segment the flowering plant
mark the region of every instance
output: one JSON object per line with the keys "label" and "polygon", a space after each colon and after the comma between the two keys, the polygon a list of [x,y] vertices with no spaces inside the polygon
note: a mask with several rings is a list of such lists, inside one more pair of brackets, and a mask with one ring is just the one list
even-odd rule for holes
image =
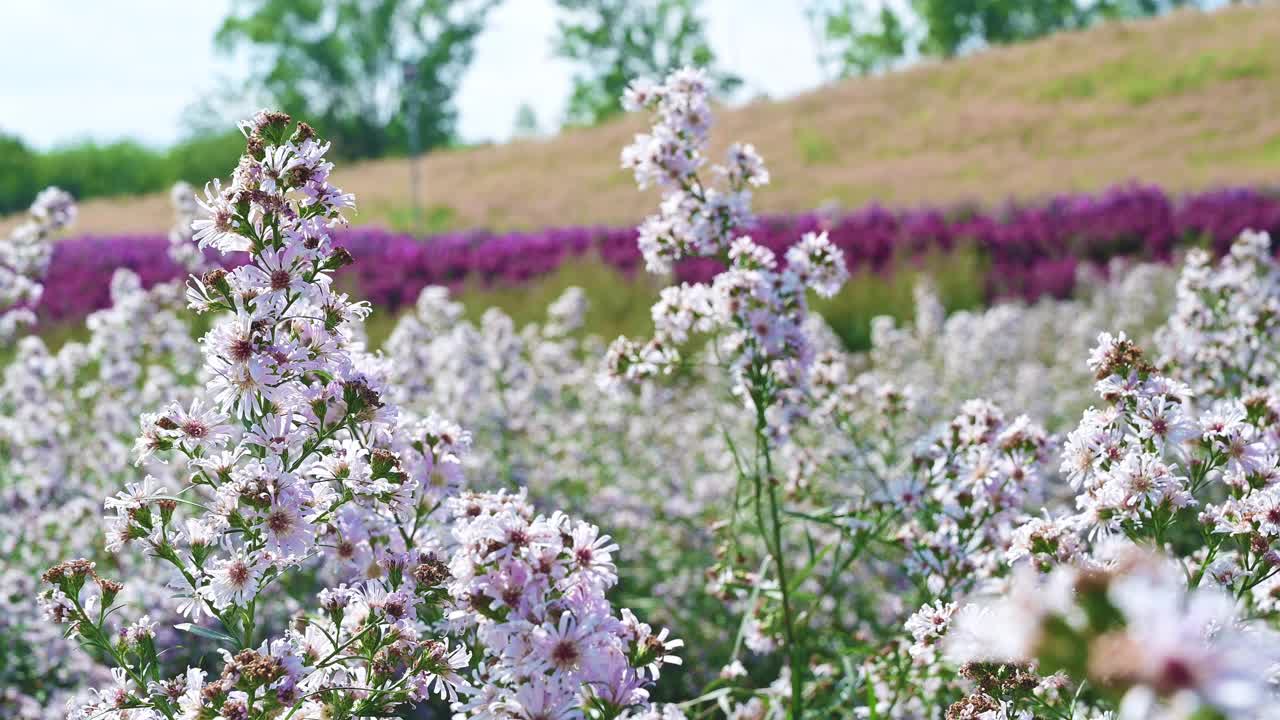
{"label": "flowering plant", "polygon": [[56,187],[48,187],[37,195],[28,212],[29,217],[0,242],[0,340],[11,340],[17,333],[17,326],[34,322],[34,314],[26,307],[38,304],[43,290],[42,279],[48,269],[52,256],[52,237],[73,223],[77,213],[75,202],[69,194]]}
{"label": "flowering plant", "polygon": [[[626,103],[653,112],[657,123],[623,152],[623,165],[664,194],[635,247],[653,272],[685,280],[660,291],[651,339],[604,342],[581,331],[588,298],[573,289],[549,306],[545,321],[523,326],[496,309],[473,313],[436,285],[424,289],[379,353],[365,348],[367,305],[345,296],[337,274],[355,259],[336,237],[354,200],[329,182],[328,146],[306,125],[267,111],[242,124],[247,148],[227,186],[176,190],[172,258],[196,273],[184,287],[121,271],[110,285],[113,306],[89,317],[86,340],[54,348],[38,335],[22,339],[5,368],[0,403],[0,501],[17,510],[0,518],[0,716],[213,720],[419,716],[491,719],[765,720],[830,718],[1259,718],[1274,715],[1280,576],[1280,401],[1274,380],[1279,267],[1264,233],[1244,233],[1219,262],[1193,251],[1182,268],[1112,265],[1103,280],[1080,273],[1080,297],[948,315],[924,286],[911,324],[877,319],[869,353],[849,353],[808,306],[807,292],[838,293],[849,257],[819,232],[776,245],[749,239],[751,195],[769,176],[752,148],[735,144],[721,166],[705,161],[712,119],[701,74],[685,69],[659,83],[634,83]],[[1170,219],[1153,210],[1143,226],[1165,243]],[[41,574],[40,607],[55,624],[39,624],[30,597]],[[692,281],[688,266],[723,269]],[[107,533],[94,531],[106,495]]]}
{"label": "flowering plant", "polygon": [[[184,465],[171,491],[150,475],[108,500],[107,550],[136,546],[172,569],[171,607],[188,620],[175,628],[220,645],[221,671],[213,675],[197,664],[168,677],[154,622],[149,616],[121,624],[120,583],[102,575],[88,559],[59,563],[44,573],[44,612],[110,666],[113,683],[74,708],[72,717],[297,718],[366,717],[437,698],[461,713],[543,707],[554,688],[557,706],[609,719],[646,702],[646,685],[679,645],[634,619],[618,621],[603,594],[617,579],[607,571],[613,546],[595,528],[558,515],[543,520],[520,500],[474,496],[472,503],[496,502],[509,512],[482,519],[449,501],[460,491],[470,435],[436,416],[414,417],[388,402],[380,360],[364,351],[357,331],[369,308],[332,289],[332,272],[353,260],[347,251],[333,246],[330,231],[355,203],[329,182],[328,146],[305,124],[265,110],[241,125],[247,149],[226,189],[215,180],[200,203],[207,215],[192,222],[196,242],[227,252],[248,252],[249,262],[229,272],[216,268],[189,282],[186,299],[197,312],[223,314],[202,341],[207,386],[189,402],[144,415],[134,450],[140,463],[155,457]],[[491,585],[463,580],[518,572],[518,559],[533,563],[549,584],[523,588],[527,595],[501,611],[478,600]],[[548,630],[548,640],[520,652],[500,628],[473,629],[478,611],[495,621]],[[304,569],[323,579],[323,588],[299,599],[294,581]],[[286,598],[301,606],[282,624],[269,611]],[[545,663],[551,673],[540,681],[529,674]],[[493,544],[501,537],[514,545],[508,553]]]}

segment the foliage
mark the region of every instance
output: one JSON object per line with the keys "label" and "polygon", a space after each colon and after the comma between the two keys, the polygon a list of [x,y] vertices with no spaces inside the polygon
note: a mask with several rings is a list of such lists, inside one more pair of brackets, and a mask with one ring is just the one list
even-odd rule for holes
{"label": "foliage", "polygon": [[211,177],[220,176],[239,154],[242,137],[237,131],[192,136],[164,150],[153,149],[132,141],[121,141],[105,144],[85,142],[41,152],[30,149],[17,138],[0,135],[0,214],[13,212],[29,205],[39,189],[51,185],[63,188],[79,199],[148,193],[169,188],[175,181],[202,182]]}
{"label": "foliage", "polygon": [[513,137],[522,138],[535,136],[540,133],[540,128],[537,113],[531,104],[525,102],[518,107],[515,116],[513,124]]}
{"label": "foliage", "polygon": [[854,74],[864,75],[885,69],[906,54],[908,41],[907,30],[900,15],[886,3],[873,11],[857,0],[821,0],[810,5],[807,9],[811,21],[816,23],[819,36],[819,59],[828,75],[846,76]]}
{"label": "foliage", "polygon": [[451,102],[461,76],[471,62],[474,41],[494,0],[241,0],[216,34],[217,45],[225,52],[247,51],[262,60],[250,83],[272,103],[294,114],[312,118],[317,129],[335,140],[344,156],[360,158],[407,152],[414,131],[420,148],[440,147],[453,137],[456,112]]}
{"label": "foliage", "polygon": [[861,75],[882,70],[900,61],[918,56],[952,57],[975,48],[1023,42],[1063,30],[1082,28],[1103,20],[1154,16],[1180,6],[1200,4],[1200,0],[1039,0],[1030,3],[1019,0],[901,0],[881,0],[870,5],[852,0],[811,0],[807,10],[820,35],[820,58],[840,76]]}
{"label": "foliage", "polygon": [[567,111],[567,121],[572,124],[594,125],[622,111],[618,99],[633,77],[660,77],[677,68],[687,65],[711,68],[716,90],[727,94],[741,84],[740,77],[714,70],[715,56],[706,39],[703,22],[698,15],[699,0],[555,0],[565,17],[559,21],[555,52],[557,56],[573,61],[577,67]]}
{"label": "foliage", "polygon": [[12,212],[26,207],[42,186],[38,174],[40,156],[29,149],[19,138],[0,134],[0,214]]}

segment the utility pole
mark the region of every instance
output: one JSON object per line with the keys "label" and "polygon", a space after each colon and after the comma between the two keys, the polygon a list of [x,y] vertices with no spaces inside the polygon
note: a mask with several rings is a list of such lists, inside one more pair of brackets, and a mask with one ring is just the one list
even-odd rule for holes
{"label": "utility pole", "polygon": [[419,197],[419,187],[420,183],[418,162],[419,158],[419,96],[417,80],[417,65],[411,62],[407,62],[402,65],[403,75],[403,85],[406,102],[409,156],[411,215],[411,222],[414,230],[420,230],[422,222]]}

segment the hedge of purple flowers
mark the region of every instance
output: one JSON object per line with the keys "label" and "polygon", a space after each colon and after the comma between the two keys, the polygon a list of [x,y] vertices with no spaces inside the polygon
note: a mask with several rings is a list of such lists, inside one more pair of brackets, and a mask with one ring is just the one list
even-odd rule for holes
{"label": "hedge of purple flowers", "polygon": [[[844,254],[851,271],[891,272],[898,262],[964,247],[977,250],[987,263],[986,291],[989,297],[1065,296],[1071,292],[1080,263],[1102,264],[1114,257],[1167,260],[1178,246],[1206,243],[1221,254],[1243,228],[1280,232],[1280,193],[1252,188],[1219,189],[1177,197],[1150,185],[1117,186],[1098,195],[1062,195],[1039,204],[1017,205],[986,211],[970,207],[892,210],[874,205],[850,213],[818,212],[759,218],[750,233],[756,242],[780,253],[807,231],[826,231]],[[593,256],[627,274],[642,265],[634,228],[579,227],[508,233],[474,231],[422,237],[365,226],[342,232],[338,240],[361,259],[343,278],[362,297],[390,310],[412,303],[425,284],[512,286],[552,272],[569,259]],[[75,319],[107,304],[109,277],[119,266],[133,269],[147,286],[185,274],[168,256],[166,236],[158,235],[84,236],[61,241],[55,251],[37,315],[48,322]],[[720,270],[713,260],[690,260],[676,266],[677,280],[703,281]]]}

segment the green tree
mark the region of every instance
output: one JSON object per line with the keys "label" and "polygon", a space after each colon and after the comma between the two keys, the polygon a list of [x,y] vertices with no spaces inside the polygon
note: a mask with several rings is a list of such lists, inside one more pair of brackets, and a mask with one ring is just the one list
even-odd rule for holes
{"label": "green tree", "polygon": [[166,165],[164,154],[133,141],[124,140],[103,144],[84,142],[53,149],[42,154],[38,163],[40,186],[55,185],[67,191],[77,198],[140,193],[161,188],[173,180]]}
{"label": "green tree", "polygon": [[1200,4],[1199,0],[970,0],[881,0],[872,6],[856,0],[811,0],[807,13],[818,27],[823,61],[835,64],[838,76],[864,74],[880,70],[904,58],[920,55],[948,58],[983,46],[1021,42],[1062,30],[1081,28],[1102,20],[1153,16],[1181,6]]}
{"label": "green tree", "polygon": [[407,151],[411,130],[416,130],[419,146],[427,148],[447,143],[453,137],[457,113],[452,102],[460,77],[472,60],[474,38],[482,30],[484,19],[497,0],[238,0],[215,36],[218,48],[227,53],[245,51],[256,57],[254,66],[262,69],[250,79],[253,89],[287,112],[305,118],[335,142],[335,149],[346,157],[372,157]]}
{"label": "green tree", "polygon": [[211,132],[193,135],[170,148],[166,154],[168,169],[164,181],[165,187],[178,180],[185,180],[200,187],[211,178],[228,176],[228,168],[233,168],[244,149],[244,137],[236,130],[222,130],[218,132]]}
{"label": "green tree", "polygon": [[685,65],[694,65],[707,69],[720,93],[728,93],[741,84],[739,77],[714,69],[715,57],[706,39],[703,23],[697,14],[698,0],[555,0],[564,16],[558,23],[558,36],[554,49],[556,55],[574,62],[580,68],[575,74],[567,111],[567,123],[579,125],[596,124],[621,111],[619,98],[631,80],[638,77],[661,78],[671,71]]}
{"label": "green tree", "polygon": [[908,41],[907,30],[899,13],[886,4],[872,10],[857,0],[829,0],[812,4],[809,9],[811,20],[817,23],[820,39],[827,41],[820,43],[819,62],[829,74],[833,71],[841,77],[853,74],[863,75],[884,69],[905,54]]}
{"label": "green tree", "polygon": [[539,121],[535,110],[530,103],[524,102],[517,109],[513,126],[513,136],[519,138],[524,138],[536,136],[540,133]]}
{"label": "green tree", "polygon": [[1093,14],[1092,8],[1077,4],[1076,0],[1038,0],[1034,2],[1016,2],[1012,0],[917,0],[912,4],[928,31],[920,48],[921,54],[952,57],[964,50],[988,44],[1006,44],[1028,40],[1064,29],[1083,27],[1091,21]]}
{"label": "green tree", "polygon": [[0,214],[7,214],[25,209],[41,188],[38,185],[37,170],[38,156],[29,149],[19,138],[0,134]]}

